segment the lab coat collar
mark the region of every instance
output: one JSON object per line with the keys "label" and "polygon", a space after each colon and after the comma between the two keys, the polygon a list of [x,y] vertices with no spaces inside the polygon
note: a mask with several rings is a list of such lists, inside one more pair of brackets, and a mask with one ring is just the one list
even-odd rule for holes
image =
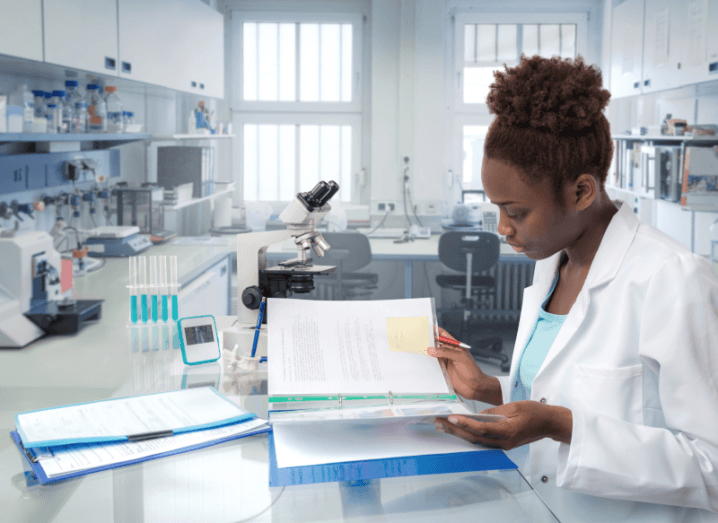
{"label": "lab coat collar", "polygon": [[[589,303],[589,292],[593,289],[612,280],[616,275],[634,238],[640,222],[631,209],[625,202],[617,200],[618,212],[614,215],[605,232],[584,284],[568,314],[534,380],[532,392],[541,389],[541,376],[545,370],[560,354],[580,327],[586,316]],[[534,285],[526,290],[523,307],[533,307],[517,336],[517,347],[522,352],[534,327],[542,301],[548,293],[559,266],[561,253],[558,253],[545,261],[541,268],[537,265],[538,276]],[[515,372],[518,365],[518,360],[515,356],[512,368]]]}

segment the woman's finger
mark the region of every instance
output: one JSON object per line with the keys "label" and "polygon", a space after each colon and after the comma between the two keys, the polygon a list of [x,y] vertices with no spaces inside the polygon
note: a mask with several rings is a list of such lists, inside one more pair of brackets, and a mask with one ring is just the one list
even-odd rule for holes
{"label": "woman's finger", "polygon": [[436,418],[435,423],[436,430],[461,438],[471,443],[477,443],[480,437],[480,436],[472,432],[451,423],[445,418]]}
{"label": "woman's finger", "polygon": [[446,346],[441,346],[437,347],[427,347],[427,353],[431,356],[439,358],[443,358],[454,361],[457,361],[465,357],[466,353],[465,349],[457,348],[450,348]]}

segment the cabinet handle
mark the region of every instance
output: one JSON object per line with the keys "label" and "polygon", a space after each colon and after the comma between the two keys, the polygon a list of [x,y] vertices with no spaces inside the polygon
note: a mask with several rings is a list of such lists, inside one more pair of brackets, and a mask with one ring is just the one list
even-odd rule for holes
{"label": "cabinet handle", "polygon": [[640,82],[635,82],[633,86],[635,88],[633,89],[638,89],[640,86]]}
{"label": "cabinet handle", "polygon": [[714,62],[709,64],[709,73],[712,74],[718,73],[718,62]]}
{"label": "cabinet handle", "polygon": [[650,84],[651,80],[649,79],[648,79],[644,81],[644,86],[650,86]]}
{"label": "cabinet handle", "polygon": [[131,63],[122,61],[122,72],[124,73],[131,74],[132,70],[131,71],[132,67]]}
{"label": "cabinet handle", "polygon": [[200,89],[204,89],[204,84],[202,83],[200,83],[199,86]]}
{"label": "cabinet handle", "polygon": [[116,61],[114,58],[106,57],[105,60],[105,68],[111,70],[115,70],[116,68]]}
{"label": "cabinet handle", "polygon": [[195,81],[191,81],[191,86],[192,88],[196,88],[197,87],[197,83]]}

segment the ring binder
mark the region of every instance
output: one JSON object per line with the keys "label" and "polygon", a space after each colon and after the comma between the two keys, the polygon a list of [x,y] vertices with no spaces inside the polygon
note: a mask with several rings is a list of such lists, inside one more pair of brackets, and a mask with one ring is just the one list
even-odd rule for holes
{"label": "ring binder", "polygon": [[389,405],[392,406],[393,406],[394,402],[393,394],[390,390],[388,394],[389,396]]}

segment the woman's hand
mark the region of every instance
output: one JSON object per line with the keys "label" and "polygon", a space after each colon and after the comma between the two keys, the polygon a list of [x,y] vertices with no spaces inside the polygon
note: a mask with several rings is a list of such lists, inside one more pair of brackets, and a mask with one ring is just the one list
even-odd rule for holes
{"label": "woman's hand", "polygon": [[[497,379],[484,373],[478,366],[470,353],[463,348],[441,345],[437,347],[428,347],[428,354],[438,358],[444,362],[451,383],[456,393],[466,398],[496,405],[501,405],[502,401],[501,387]],[[445,337],[456,339],[443,329],[439,328],[439,335]]]}
{"label": "woman's hand", "polygon": [[454,435],[473,443],[478,443],[492,447],[498,447],[508,450],[548,437],[560,442],[570,444],[572,432],[572,414],[569,409],[533,401],[518,401],[485,410],[481,414],[497,414],[504,415],[507,419],[496,422],[483,422],[462,416],[452,415],[447,418],[436,418],[435,423],[437,430]]}

